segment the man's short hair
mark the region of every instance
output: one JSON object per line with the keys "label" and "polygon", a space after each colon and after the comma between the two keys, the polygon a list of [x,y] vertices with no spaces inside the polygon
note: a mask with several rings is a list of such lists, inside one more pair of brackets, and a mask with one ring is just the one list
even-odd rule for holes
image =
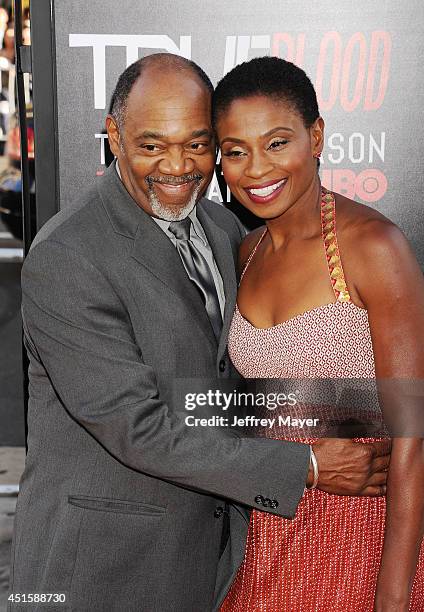
{"label": "man's short hair", "polygon": [[109,113],[115,120],[119,128],[122,128],[125,120],[128,98],[131,91],[135,83],[148,66],[157,66],[164,69],[171,69],[181,72],[185,70],[191,70],[200,80],[212,96],[213,90],[213,86],[209,78],[203,70],[193,61],[180,56],[168,53],[159,53],[146,56],[138,60],[129,66],[120,76],[111,98],[109,109]]}

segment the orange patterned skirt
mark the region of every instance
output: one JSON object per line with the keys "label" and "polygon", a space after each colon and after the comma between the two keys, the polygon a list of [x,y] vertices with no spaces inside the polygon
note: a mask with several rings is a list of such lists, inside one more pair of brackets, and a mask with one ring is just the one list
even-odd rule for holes
{"label": "orange patterned skirt", "polygon": [[[294,519],[290,520],[257,511],[252,512],[244,561],[221,608],[222,612],[372,612],[377,577],[381,558],[384,533],[385,498],[334,496],[318,490],[305,491]],[[422,548],[414,584],[410,610],[416,612],[424,612],[424,545]]]}

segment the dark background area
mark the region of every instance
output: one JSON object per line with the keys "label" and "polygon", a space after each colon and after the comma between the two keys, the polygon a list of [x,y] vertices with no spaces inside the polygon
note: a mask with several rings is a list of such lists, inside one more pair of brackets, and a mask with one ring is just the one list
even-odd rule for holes
{"label": "dark background area", "polygon": [[[23,384],[22,377],[22,363],[20,302],[21,298],[20,287],[20,278],[21,262],[0,259],[0,395],[0,446],[24,446],[24,435]],[[16,242],[8,240],[8,247],[0,248],[0,252],[6,248],[17,248]]]}

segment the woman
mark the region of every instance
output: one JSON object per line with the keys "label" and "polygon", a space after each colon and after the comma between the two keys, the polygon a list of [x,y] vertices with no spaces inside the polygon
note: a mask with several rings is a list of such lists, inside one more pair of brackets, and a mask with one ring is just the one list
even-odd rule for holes
{"label": "woman", "polygon": [[[319,114],[315,92],[303,70],[281,59],[265,57],[238,66],[219,82],[214,98],[214,119],[226,182],[237,200],[266,224],[247,236],[240,249],[241,278],[238,301],[229,336],[229,354],[242,376],[261,378],[333,378],[424,379],[424,282],[418,265],[401,231],[378,212],[321,188],[318,170],[323,144],[324,123]],[[422,439],[394,438],[387,488],[387,515],[385,498],[333,496],[317,489],[307,490],[292,521],[253,510],[244,562],[222,607],[222,612],[258,610],[285,612],[418,612],[424,610],[424,553],[419,551],[423,533],[424,499],[424,455]],[[391,392],[390,410],[404,407]]]}

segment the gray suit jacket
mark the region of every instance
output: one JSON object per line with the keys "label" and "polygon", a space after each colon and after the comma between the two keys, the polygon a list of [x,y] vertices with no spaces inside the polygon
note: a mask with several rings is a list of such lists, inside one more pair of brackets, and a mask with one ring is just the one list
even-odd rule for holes
{"label": "gray suit jacket", "polygon": [[[30,389],[28,454],[18,502],[14,541],[11,592],[65,593],[68,602],[48,609],[100,612],[196,612],[212,610],[223,597],[243,556],[248,514],[241,507],[265,509],[254,500],[259,495],[279,501],[275,514],[292,517],[302,493],[309,461],[307,446],[276,441],[242,438],[234,432],[217,433],[210,428],[189,428],[184,425],[185,410],[175,402],[173,383],[177,377],[226,377],[232,372],[226,352],[226,337],[236,298],[235,262],[241,235],[239,222],[225,208],[204,199],[198,204],[198,216],[207,235],[224,282],[226,297],[223,335],[218,347],[199,294],[188,278],[174,246],[155,223],[130,198],[112,166],[99,181],[94,189],[80,196],[78,204],[57,214],[39,233],[23,266],[23,316],[26,346],[30,357]],[[224,506],[224,500],[231,501],[231,536],[220,559],[219,550],[224,516],[215,510]],[[30,610],[44,610],[43,604],[33,604]]]}

